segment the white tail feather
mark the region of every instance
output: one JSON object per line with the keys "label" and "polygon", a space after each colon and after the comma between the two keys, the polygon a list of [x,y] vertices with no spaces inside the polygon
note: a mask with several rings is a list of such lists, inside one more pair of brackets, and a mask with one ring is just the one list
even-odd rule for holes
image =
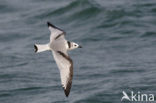
{"label": "white tail feather", "polygon": [[50,44],[36,44],[34,45],[35,51],[36,53],[37,51],[37,53],[45,51],[50,50],[49,45]]}

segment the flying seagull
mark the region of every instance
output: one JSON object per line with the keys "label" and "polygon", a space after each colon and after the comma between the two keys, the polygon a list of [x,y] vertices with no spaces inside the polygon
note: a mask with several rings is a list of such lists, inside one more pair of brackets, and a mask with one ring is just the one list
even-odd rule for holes
{"label": "flying seagull", "polygon": [[76,43],[68,41],[65,39],[65,35],[66,33],[61,29],[55,26],[49,22],[47,22],[48,27],[51,33],[50,38],[50,42],[46,44],[35,44],[34,46],[36,54],[37,53],[49,50],[52,51],[52,52],[54,59],[55,60],[60,72],[61,82],[63,88],[66,96],[67,98],[68,96],[69,95],[72,83],[73,73],[73,64],[72,60],[69,56],[67,52],[68,51],[78,48],[81,48],[81,46]]}

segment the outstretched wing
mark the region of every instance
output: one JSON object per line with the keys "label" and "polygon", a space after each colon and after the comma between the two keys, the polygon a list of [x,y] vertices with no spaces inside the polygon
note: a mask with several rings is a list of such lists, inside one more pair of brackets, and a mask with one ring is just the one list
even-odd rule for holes
{"label": "outstretched wing", "polygon": [[[48,27],[51,33],[50,38],[50,42],[51,42],[59,38],[60,38],[60,37],[65,35],[65,32],[59,28],[55,26],[49,22],[47,22]],[[64,38],[64,37],[63,36],[63,38]]]}
{"label": "outstretched wing", "polygon": [[57,65],[60,71],[61,81],[64,91],[66,96],[68,97],[68,95],[69,95],[72,83],[73,73],[73,63],[71,58],[67,55],[66,54],[68,53],[64,53],[60,51],[53,51],[53,55]]}

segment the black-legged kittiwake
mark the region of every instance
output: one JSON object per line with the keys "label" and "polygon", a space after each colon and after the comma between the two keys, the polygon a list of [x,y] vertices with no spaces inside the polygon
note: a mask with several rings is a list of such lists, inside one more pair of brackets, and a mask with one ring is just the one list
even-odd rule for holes
{"label": "black-legged kittiwake", "polygon": [[66,96],[68,97],[68,95],[69,95],[72,83],[73,73],[73,64],[72,60],[69,56],[67,52],[67,51],[72,50],[77,48],[81,48],[81,46],[76,43],[67,41],[65,38],[65,34],[66,34],[63,30],[55,26],[49,22],[47,22],[48,27],[51,33],[50,38],[50,42],[46,44],[35,44],[34,46],[36,54],[37,53],[49,50],[51,50],[55,60],[60,72],[62,86],[64,90]]}

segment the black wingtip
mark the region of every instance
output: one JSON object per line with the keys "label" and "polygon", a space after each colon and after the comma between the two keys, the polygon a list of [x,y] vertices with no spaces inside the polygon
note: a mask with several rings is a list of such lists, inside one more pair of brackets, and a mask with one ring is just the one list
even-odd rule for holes
{"label": "black wingtip", "polygon": [[51,23],[48,21],[47,22],[48,27],[52,27],[61,31],[65,34],[66,34],[65,31],[64,31]]}
{"label": "black wingtip", "polygon": [[64,94],[65,92],[66,97],[68,97],[70,92],[64,89]]}
{"label": "black wingtip", "polygon": [[56,26],[55,26],[48,21],[47,20],[47,24],[49,28],[50,26],[56,28]]}
{"label": "black wingtip", "polygon": [[35,53],[39,50],[38,49],[36,45],[34,45]]}
{"label": "black wingtip", "polygon": [[47,22],[48,27],[52,24],[49,22]]}
{"label": "black wingtip", "polygon": [[62,86],[63,89],[66,97],[68,97],[69,96],[70,90],[64,89],[66,88]]}

